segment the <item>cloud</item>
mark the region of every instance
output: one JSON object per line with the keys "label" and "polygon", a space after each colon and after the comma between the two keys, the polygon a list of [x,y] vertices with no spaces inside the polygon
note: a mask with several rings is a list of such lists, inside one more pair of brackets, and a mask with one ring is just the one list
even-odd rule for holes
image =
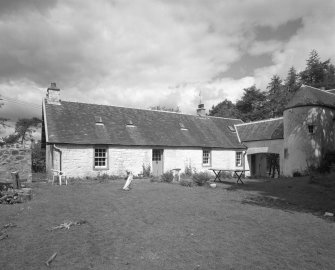
{"label": "cloud", "polygon": [[[183,112],[192,113],[198,101],[198,91],[202,89],[204,102],[210,106],[226,98],[236,100],[242,93],[242,89],[253,84],[265,85],[273,73],[285,74],[292,64],[301,69],[308,54],[313,48],[318,50],[321,56],[326,58],[334,56],[333,15],[334,1],[326,1],[321,4],[311,0],[289,1],[264,0],[246,1],[227,0],[223,1],[202,1],[198,0],[170,1],[132,1],[128,0],[118,1],[49,1],[36,0],[28,2],[24,1],[2,1],[0,5],[0,94],[32,103],[40,103],[50,82],[56,81],[61,90],[62,99],[144,108],[157,105],[179,106]],[[256,69],[254,73],[232,78],[220,76],[212,80],[218,74],[222,74],[247,54],[261,58],[264,54],[271,55],[272,65]],[[284,40],[257,40],[257,29],[264,27],[280,30],[282,25],[295,20],[301,21],[300,28]],[[22,113],[18,108],[10,109],[3,107],[1,111],[12,112],[16,116]]]}

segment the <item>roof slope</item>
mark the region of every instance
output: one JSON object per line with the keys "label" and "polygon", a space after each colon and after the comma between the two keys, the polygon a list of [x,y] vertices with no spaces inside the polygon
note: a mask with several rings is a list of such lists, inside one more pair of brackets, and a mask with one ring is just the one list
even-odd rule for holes
{"label": "roof slope", "polygon": [[260,121],[241,124],[235,126],[239,136],[241,142],[255,141],[264,140],[283,139],[284,134],[283,129],[283,117],[279,118]]}
{"label": "roof slope", "polygon": [[[237,148],[245,148],[239,143],[236,133],[229,131],[228,126],[233,126],[242,122],[241,120],[212,117],[197,117],[199,116],[139,109],[82,103],[68,102],[61,101],[61,105],[45,104],[45,113],[47,136],[47,142],[52,143],[93,144],[104,144],[138,146],[167,146],[190,147]],[[96,117],[102,117],[103,126],[96,124]],[[133,124],[133,126],[126,125],[130,120]],[[187,130],[182,130],[180,125],[184,125]]]}
{"label": "roof slope", "polygon": [[287,105],[285,109],[288,109],[296,107],[307,106],[323,106],[333,108],[335,109],[335,97],[334,90],[323,90],[308,86],[304,85],[294,94],[294,95]]}

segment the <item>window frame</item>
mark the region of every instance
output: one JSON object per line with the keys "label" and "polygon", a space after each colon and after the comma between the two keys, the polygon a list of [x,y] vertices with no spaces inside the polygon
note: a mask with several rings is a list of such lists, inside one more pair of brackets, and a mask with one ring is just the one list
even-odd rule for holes
{"label": "window frame", "polygon": [[[307,124],[307,130],[308,134],[312,135],[315,134],[315,125],[311,124]],[[311,131],[312,129],[312,133]]]}
{"label": "window frame", "polygon": [[[235,167],[243,167],[243,152],[241,151],[236,151],[235,154]],[[239,160],[240,162],[237,161]],[[239,159],[238,157],[239,155]]]}
{"label": "window frame", "polygon": [[[109,168],[109,162],[108,147],[106,146],[95,146],[93,149],[93,170],[108,170]],[[96,159],[99,159],[104,158],[105,160],[105,166],[96,166]],[[96,150],[105,150],[105,156],[96,156]]]}
{"label": "window frame", "polygon": [[[212,153],[211,149],[202,149],[202,163],[203,167],[210,167],[212,163],[212,155],[211,151]],[[207,158],[207,163],[204,163],[204,159]],[[205,157],[205,152],[209,153],[208,154],[207,157]]]}

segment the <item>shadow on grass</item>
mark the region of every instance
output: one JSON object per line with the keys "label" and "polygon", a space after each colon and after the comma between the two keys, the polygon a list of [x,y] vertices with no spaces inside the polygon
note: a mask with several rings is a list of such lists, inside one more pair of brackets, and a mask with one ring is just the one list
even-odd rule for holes
{"label": "shadow on grass", "polygon": [[237,191],[247,191],[246,198],[242,200],[242,203],[264,207],[279,209],[291,212],[300,212],[311,213],[319,217],[323,217],[328,220],[335,221],[334,217],[324,217],[325,212],[335,213],[335,187],[327,187],[315,184],[311,184],[308,177],[301,177],[299,178],[265,179],[243,179],[244,184],[238,184],[232,179],[220,182],[230,186],[225,189],[232,192]]}

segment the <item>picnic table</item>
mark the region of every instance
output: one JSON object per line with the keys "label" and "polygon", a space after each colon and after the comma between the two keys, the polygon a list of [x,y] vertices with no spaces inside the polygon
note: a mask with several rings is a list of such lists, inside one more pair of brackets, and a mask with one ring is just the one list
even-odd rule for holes
{"label": "picnic table", "polygon": [[241,178],[242,178],[243,174],[245,174],[246,171],[250,171],[249,170],[241,169],[230,169],[216,168],[212,168],[208,170],[212,170],[215,175],[214,183],[217,179],[217,181],[221,182],[220,176],[222,172],[233,172],[235,176],[236,174],[237,180],[237,185],[240,181],[242,185],[244,183]]}

